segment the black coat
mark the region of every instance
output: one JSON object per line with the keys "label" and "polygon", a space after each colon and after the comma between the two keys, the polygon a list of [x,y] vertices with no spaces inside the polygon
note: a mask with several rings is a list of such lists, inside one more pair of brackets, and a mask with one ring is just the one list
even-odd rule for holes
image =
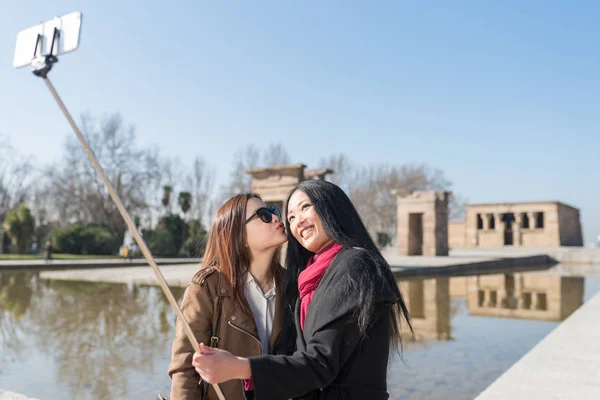
{"label": "black coat", "polygon": [[360,338],[357,319],[353,316],[360,306],[357,289],[350,278],[359,276],[359,269],[386,268],[375,264],[363,249],[343,249],[329,266],[312,299],[307,313],[303,333],[299,327],[299,300],[296,305],[297,351],[292,355],[285,356],[281,355],[250,357],[250,363],[256,400],[284,400],[298,397],[309,399],[366,399],[373,400],[388,399],[387,386],[387,371],[390,347],[391,305],[399,301],[394,282],[385,282],[377,286],[375,313],[375,319],[366,338]]}

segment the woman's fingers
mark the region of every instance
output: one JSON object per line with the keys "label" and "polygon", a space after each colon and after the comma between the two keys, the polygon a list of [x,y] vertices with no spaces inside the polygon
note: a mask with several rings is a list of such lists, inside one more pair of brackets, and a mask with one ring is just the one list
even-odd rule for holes
{"label": "woman's fingers", "polygon": [[217,352],[217,349],[207,346],[202,343],[200,343],[200,352],[203,354],[213,354]]}
{"label": "woman's fingers", "polygon": [[200,353],[194,353],[193,357],[192,364],[197,372],[201,377],[204,380],[208,383],[213,383],[212,379],[211,368],[210,366],[211,362],[210,356]]}
{"label": "woman's fingers", "polygon": [[194,353],[192,361],[192,365],[197,368],[203,368],[207,367],[213,363],[214,362],[213,357],[212,355],[209,355],[201,353]]}
{"label": "woman's fingers", "polygon": [[232,354],[224,350],[212,348],[201,344],[200,353],[194,353],[192,360],[192,364],[200,376],[208,383],[219,383],[235,378],[231,376],[232,364],[237,359]]}
{"label": "woman's fingers", "polygon": [[219,370],[218,365],[219,358],[218,356],[219,350],[200,343],[200,353],[194,353],[192,360],[192,364],[200,376],[208,383],[215,383],[216,379],[215,373]]}

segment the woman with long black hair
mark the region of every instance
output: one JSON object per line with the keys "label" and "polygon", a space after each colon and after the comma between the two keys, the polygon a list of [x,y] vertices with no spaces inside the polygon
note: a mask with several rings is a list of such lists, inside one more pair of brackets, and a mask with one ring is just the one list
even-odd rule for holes
{"label": "woman with long black hair", "polygon": [[412,332],[409,314],[389,265],[378,250],[348,196],[338,186],[325,181],[311,180],[300,183],[292,192],[287,203],[285,217],[289,239],[286,260],[286,266],[298,283],[288,287],[286,293],[288,299],[295,298],[296,352],[292,355],[272,355],[244,358],[201,345],[201,353],[194,354],[193,364],[200,375],[209,382],[218,383],[234,379],[252,379],[256,398],[262,400],[276,400],[293,398],[312,399],[387,399],[387,371],[390,352],[400,350],[402,346],[400,324],[403,317]]}

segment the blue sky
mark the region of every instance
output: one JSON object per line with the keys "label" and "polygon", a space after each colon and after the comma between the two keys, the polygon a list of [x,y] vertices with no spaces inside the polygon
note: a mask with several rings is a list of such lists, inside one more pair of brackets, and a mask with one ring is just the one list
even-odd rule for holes
{"label": "blue sky", "polygon": [[63,57],[51,73],[51,79],[73,115],[88,111],[97,116],[119,110],[127,123],[135,124],[140,142],[159,146],[165,155],[180,157],[185,164],[199,154],[217,168],[218,179],[226,179],[235,149],[249,143],[283,142],[293,160],[314,167],[323,156],[343,152],[360,164],[423,162],[442,170],[454,184],[454,190],[473,203],[509,201],[559,200],[580,208],[585,239],[589,243],[600,234],[600,186],[600,50],[600,2],[517,1],[489,2],[470,1],[394,2],[321,1],[210,2],[56,1],[7,2],[3,8],[3,22],[0,26],[0,129],[23,154],[31,154],[41,163],[59,158],[69,127],[41,81],[26,70],[12,69],[16,33],[29,26],[76,10],[83,12],[81,49]]}

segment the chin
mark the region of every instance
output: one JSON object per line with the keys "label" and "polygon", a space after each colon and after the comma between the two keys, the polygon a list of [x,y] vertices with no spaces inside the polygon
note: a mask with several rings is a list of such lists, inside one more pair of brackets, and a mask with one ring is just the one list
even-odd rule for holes
{"label": "chin", "polygon": [[306,243],[302,245],[308,250],[314,253],[318,250],[314,244],[315,243]]}

